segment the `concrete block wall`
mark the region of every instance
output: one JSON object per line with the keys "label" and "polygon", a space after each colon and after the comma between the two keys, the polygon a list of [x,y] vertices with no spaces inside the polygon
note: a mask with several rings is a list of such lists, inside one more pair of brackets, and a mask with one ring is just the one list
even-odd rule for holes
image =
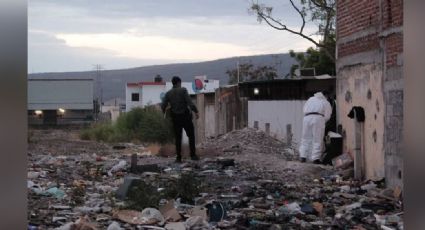
{"label": "concrete block wall", "polygon": [[356,105],[365,107],[366,117],[364,139],[366,159],[366,178],[385,176],[388,187],[402,186],[403,170],[402,144],[403,116],[403,0],[361,0],[357,1],[343,0],[337,0],[337,87],[339,119],[345,133],[344,144],[348,152],[352,146],[354,135],[353,121],[346,116],[350,108]]}
{"label": "concrete block wall", "polygon": [[384,163],[385,159],[384,152],[384,121],[385,113],[383,109],[384,105],[384,94],[382,91],[382,69],[380,64],[371,64],[358,65],[344,68],[339,71],[338,76],[337,101],[338,109],[340,116],[339,121],[343,126],[344,148],[346,152],[354,153],[355,143],[354,120],[346,116],[353,106],[361,106],[365,109],[366,119],[364,125],[363,142],[365,161],[365,174],[367,178],[379,178],[385,176]]}

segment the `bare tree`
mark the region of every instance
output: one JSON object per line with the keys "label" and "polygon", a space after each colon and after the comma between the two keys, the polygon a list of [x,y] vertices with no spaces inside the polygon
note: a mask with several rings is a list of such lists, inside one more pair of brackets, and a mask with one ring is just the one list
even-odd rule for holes
{"label": "bare tree", "polygon": [[[296,11],[300,18],[301,22],[301,26],[298,28],[289,28],[286,23],[273,15],[273,7],[269,6],[253,1],[251,5],[251,11],[255,13],[259,22],[265,21],[270,26],[275,29],[288,32],[299,36],[309,41],[319,48],[323,49],[326,54],[335,62],[335,30],[336,0],[299,0],[299,5],[295,4],[294,0],[288,0],[290,3],[292,8]],[[308,21],[318,23],[318,31],[315,33],[310,35],[305,32],[305,27]],[[319,42],[312,38],[313,35],[320,35],[322,38]]]}

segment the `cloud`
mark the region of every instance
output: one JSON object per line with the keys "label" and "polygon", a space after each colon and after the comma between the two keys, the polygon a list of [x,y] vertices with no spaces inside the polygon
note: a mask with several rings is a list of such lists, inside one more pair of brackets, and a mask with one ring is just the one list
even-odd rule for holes
{"label": "cloud", "polygon": [[178,62],[178,60],[139,59],[120,57],[116,57],[114,53],[108,50],[92,48],[74,48],[67,46],[64,40],[58,39],[53,35],[44,31],[35,31],[31,30],[28,35],[32,38],[32,42],[28,44],[28,69],[29,73],[44,72],[84,71],[93,70],[93,64],[102,64],[107,69],[115,69],[135,67],[158,64],[165,64],[169,62]]}
{"label": "cloud", "polygon": [[194,17],[198,16],[207,17],[217,17],[229,15],[244,15],[250,4],[250,0],[202,0],[202,4],[197,0],[118,0],[70,0],[66,1],[48,0],[31,0],[29,3],[29,9],[32,11],[39,9],[50,9],[48,8],[65,9],[69,12],[82,13],[98,17],[120,18],[124,19],[133,18],[166,17]]}
{"label": "cloud", "polygon": [[[48,0],[29,0],[28,18],[29,33],[28,38],[30,71],[63,71],[89,69],[92,64],[100,63],[107,65],[111,68],[121,68],[146,65],[209,60],[225,57],[287,52],[291,49],[298,51],[304,50],[312,44],[307,41],[289,33],[275,30],[264,24],[259,24],[254,15],[248,15],[250,0],[203,0],[201,5],[198,0],[119,0],[70,0],[66,1]],[[276,15],[283,15],[291,26],[296,26],[299,22],[296,14],[284,3],[279,0],[262,0],[267,4],[276,6]],[[314,31],[314,27],[307,26],[306,30]]]}
{"label": "cloud", "polygon": [[197,40],[189,40],[169,37],[155,36],[136,36],[130,33],[125,33],[121,34],[58,34],[56,37],[65,41],[66,44],[71,47],[88,48],[92,48],[108,50],[113,52],[119,57],[125,57],[143,59],[199,60],[209,60],[238,55],[251,55],[257,54],[241,46],[234,45],[230,44]]}

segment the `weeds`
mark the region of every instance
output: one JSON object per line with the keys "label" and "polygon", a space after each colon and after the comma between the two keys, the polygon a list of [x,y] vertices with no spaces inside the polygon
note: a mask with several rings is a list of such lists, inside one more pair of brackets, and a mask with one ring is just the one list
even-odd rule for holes
{"label": "weeds", "polygon": [[162,144],[171,142],[173,139],[173,135],[171,123],[169,120],[164,118],[161,112],[153,106],[149,106],[144,108],[136,108],[127,113],[121,115],[115,123],[107,123],[97,124],[90,128],[81,131],[80,138],[84,140],[94,140],[106,142],[120,142],[137,140],[137,141]]}
{"label": "weeds", "polygon": [[[126,203],[125,208],[137,210],[142,210],[145,208],[151,207],[158,208],[159,204],[162,199],[167,199],[165,200],[181,198],[181,202],[188,204],[194,204],[194,199],[199,195],[202,190],[200,180],[192,173],[182,173],[179,179],[165,182],[160,184],[151,183],[148,181],[142,181],[138,182],[135,186],[130,189]],[[159,191],[157,188],[162,187],[163,189]]]}

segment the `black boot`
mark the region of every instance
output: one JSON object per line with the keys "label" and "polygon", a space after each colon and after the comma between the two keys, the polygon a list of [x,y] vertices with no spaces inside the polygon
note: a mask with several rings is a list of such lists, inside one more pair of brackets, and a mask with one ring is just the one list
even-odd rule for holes
{"label": "black boot", "polygon": [[195,161],[197,161],[201,159],[195,154],[191,154],[191,159]]}
{"label": "black boot", "polygon": [[307,162],[306,161],[306,158],[302,158],[299,160],[303,163]]}
{"label": "black boot", "polygon": [[182,159],[180,154],[179,153],[176,157],[176,158],[175,162],[178,163],[182,163]]}
{"label": "black boot", "polygon": [[317,159],[312,162],[315,164],[321,164],[321,161],[318,159]]}

